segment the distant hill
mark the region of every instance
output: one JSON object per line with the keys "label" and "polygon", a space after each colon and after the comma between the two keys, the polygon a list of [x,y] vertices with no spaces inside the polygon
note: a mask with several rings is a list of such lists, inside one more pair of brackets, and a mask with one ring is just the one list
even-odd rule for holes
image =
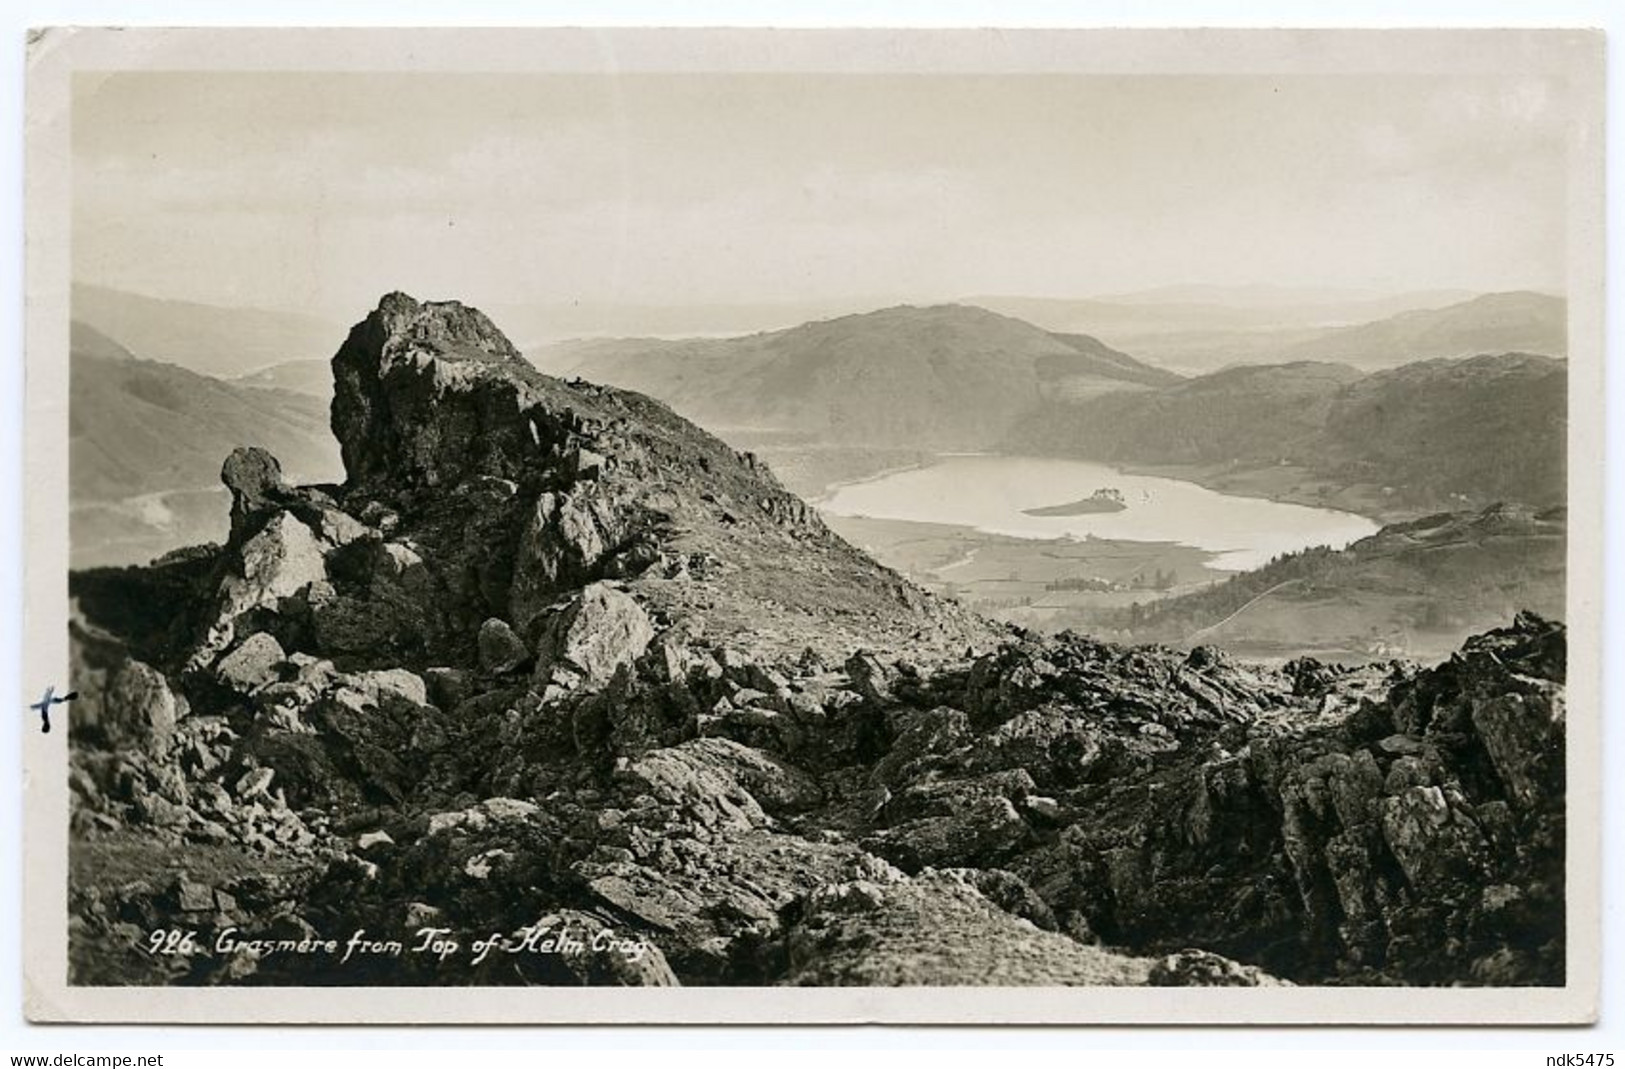
{"label": "distant hill", "polygon": [[1326,455],[1314,462],[1325,470],[1334,464],[1347,480],[1378,482],[1432,494],[1440,501],[1455,493],[1476,504],[1503,500],[1541,506],[1566,503],[1568,370],[1564,361],[1541,355],[1510,353],[1455,360],[1431,360],[1373,374],[1339,391],[1326,428]]}
{"label": "distant hill", "polygon": [[849,297],[728,304],[691,301],[672,305],[574,300],[493,306],[489,311],[510,326],[510,332],[533,343],[532,348],[583,338],[680,337],[729,337],[790,328],[805,322],[842,315],[854,308],[874,308],[903,302],[905,296],[854,296]]}
{"label": "distant hill", "polygon": [[293,361],[278,364],[241,376],[233,381],[246,386],[286,390],[315,397],[327,401],[332,398],[334,387],[332,369],[328,360],[314,359]]}
{"label": "distant hill", "polygon": [[979,303],[1057,331],[1080,330],[1160,366],[1198,375],[1235,365],[1288,363],[1305,360],[1344,363],[1370,371],[1421,360],[1513,351],[1566,355],[1566,302],[1561,298],[1529,291],[1476,295],[1447,290],[1339,300],[1315,291],[1239,290],[1193,287],[1174,287],[1145,293],[1082,301],[1024,298],[981,298]]}
{"label": "distant hill", "polygon": [[1412,310],[1438,308],[1475,297],[1470,291],[1442,290],[1380,295],[1366,293],[1271,287],[1168,286],[1152,290],[1083,298],[1028,297],[1011,295],[966,297],[963,302],[1021,318],[1050,331],[1083,331],[1129,349],[1123,338],[1142,338],[1193,332],[1316,330],[1368,322]]}
{"label": "distant hill", "polygon": [[1278,471],[1302,482],[1304,472],[1342,487],[1365,483],[1414,508],[1511,501],[1544,507],[1566,500],[1566,363],[1550,357],[1515,353],[1423,362],[1367,375],[1345,365],[1308,363],[1230,369],[1163,388],[1105,399],[1049,400],[1016,426],[1004,444],[1010,451],[1077,457],[1123,464],[1192,466],[1192,477],[1249,470]]}
{"label": "distant hill", "polygon": [[72,287],[72,317],[78,324],[111,338],[138,355],[218,377],[232,378],[287,361],[327,357],[334,337],[343,337],[345,327],[314,316],[251,308],[231,308],[174,300],[163,300],[97,286],[77,284]]}
{"label": "distant hill", "polygon": [[1314,318],[1373,318],[1415,308],[1436,307],[1465,300],[1475,296],[1470,290],[1428,290],[1397,293],[1334,287],[1287,286],[1268,284],[1238,285],[1202,284],[1162,285],[1151,289],[1100,296],[1099,300],[1122,304],[1163,305],[1174,303],[1215,305],[1238,309],[1265,309],[1283,319]]}
{"label": "distant hill", "polygon": [[285,391],[246,388],[166,364],[136,359],[114,359],[75,349],[70,372],[70,436],[72,496],[76,501],[109,500],[157,491],[211,486],[218,482],[220,461],[238,445],[260,445],[274,451],[289,469],[308,479],[331,477],[338,472],[337,448],[328,429],[327,407],[306,396]]}
{"label": "distant hill", "polygon": [[1012,451],[1119,462],[1174,464],[1223,463],[1275,463],[1289,458],[1322,432],[1339,391],[1362,377],[1358,370],[1342,365],[1305,362],[1285,365],[1234,368],[1109,401],[1049,401],[1013,431],[1008,444]]}
{"label": "distant hill", "polygon": [[217,539],[225,533],[229,501],[219,484],[221,463],[237,445],[260,445],[273,451],[296,478],[327,481],[341,473],[337,445],[329,431],[327,405],[303,394],[231,384],[172,365],[136,358],[102,334],[76,323],[73,328],[70,370],[70,455],[71,555],[75,565],[143,562],[178,546]]}
{"label": "distant hill", "polygon": [[776,431],[799,434],[820,441],[953,449],[985,448],[1002,439],[1015,421],[1044,397],[1083,398],[1168,385],[1180,380],[1174,373],[1146,365],[1087,336],[1052,334],[1023,321],[970,306],[948,305],[928,307],[900,306],[741,338],[664,341],[647,339],[591,340],[552,347],[533,355],[543,369],[641,391],[666,401],[681,413],[714,430]]}
{"label": "distant hill", "polygon": [[1452,651],[1468,633],[1507,623],[1520,608],[1561,619],[1565,609],[1566,512],[1499,505],[1477,512],[1444,513],[1389,526],[1341,551],[1317,548],[1290,555],[1201,591],[1126,609],[1103,611],[1077,623],[1125,640],[1180,645],[1215,644],[1250,656],[1303,652],[1307,635],[1321,654],[1343,658],[1406,656],[1433,659]]}
{"label": "distant hill", "polygon": [[1363,367],[1389,367],[1422,360],[1461,357],[1490,352],[1524,352],[1563,357],[1567,352],[1566,300],[1529,291],[1486,295],[1438,309],[1408,311],[1382,320],[1335,330],[1291,345],[1278,355],[1299,359],[1343,361]]}
{"label": "distant hill", "polygon": [[74,354],[115,361],[130,360],[135,359],[134,355],[121,344],[87,324],[75,320],[70,323],[70,351]]}

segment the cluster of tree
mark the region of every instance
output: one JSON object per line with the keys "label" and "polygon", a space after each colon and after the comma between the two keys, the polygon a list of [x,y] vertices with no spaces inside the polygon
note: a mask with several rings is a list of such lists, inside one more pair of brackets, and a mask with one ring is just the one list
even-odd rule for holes
{"label": "cluster of tree", "polygon": [[1046,582],[1044,589],[1049,592],[1107,592],[1119,589],[1117,584],[1101,578],[1090,576],[1070,576]]}
{"label": "cluster of tree", "polygon": [[1033,603],[1032,596],[1024,596],[1017,598],[979,598],[967,599],[961,598],[961,603],[975,610],[986,613],[991,613],[1018,608],[1030,607]]}
{"label": "cluster of tree", "polygon": [[1046,582],[1043,588],[1049,592],[1110,592],[1126,590],[1143,590],[1166,591],[1171,589],[1178,583],[1178,572],[1172,569],[1166,570],[1158,569],[1153,572],[1139,572],[1125,581],[1115,581],[1093,576],[1068,576]]}
{"label": "cluster of tree", "polygon": [[1177,582],[1177,573],[1172,568],[1166,571],[1159,569],[1149,576],[1142,572],[1135,575],[1131,582],[1131,587],[1135,589],[1150,589],[1158,591],[1166,591],[1172,588]]}
{"label": "cluster of tree", "polygon": [[1133,634],[1140,641],[1178,642],[1192,632],[1222,620],[1265,592],[1289,583],[1312,585],[1334,583],[1358,568],[1357,557],[1321,546],[1275,557],[1260,569],[1241,573],[1203,589],[1173,598],[1133,604],[1125,608],[1102,611],[1096,618],[1097,627]]}

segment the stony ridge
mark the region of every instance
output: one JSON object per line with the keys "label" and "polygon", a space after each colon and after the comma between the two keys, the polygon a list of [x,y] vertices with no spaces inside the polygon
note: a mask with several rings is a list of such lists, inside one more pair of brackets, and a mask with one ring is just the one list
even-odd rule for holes
{"label": "stony ridge", "polygon": [[[349,475],[343,486],[292,487],[263,450],[237,450],[221,471],[234,499],[228,543],[172,555],[147,568],[76,573],[72,955],[79,982],[287,983],[964,984],[1556,983],[1562,980],[1563,628],[1527,615],[1436,668],[1239,665],[1205,647],[1186,653],[1008,633],[916,590],[839,540],[761,467],[645,397],[537,374],[478,311],[395,295],[355,328],[335,358],[334,424]],[[143,955],[139,936],[168,924],[303,939],[369,932],[510,933],[512,955],[371,957],[345,964],[271,952]],[[526,953],[530,941],[562,933],[614,943],[613,954]]]}

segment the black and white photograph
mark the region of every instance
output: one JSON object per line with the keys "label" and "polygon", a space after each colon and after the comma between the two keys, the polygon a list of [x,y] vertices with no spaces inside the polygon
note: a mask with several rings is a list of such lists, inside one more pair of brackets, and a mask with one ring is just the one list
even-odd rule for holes
{"label": "black and white photograph", "polygon": [[931,1020],[1584,1021],[1597,1005],[1602,323],[1602,35],[1583,31],[50,30],[30,42],[29,593],[28,835],[64,860],[28,883],[30,1013],[38,1019],[519,1020]]}

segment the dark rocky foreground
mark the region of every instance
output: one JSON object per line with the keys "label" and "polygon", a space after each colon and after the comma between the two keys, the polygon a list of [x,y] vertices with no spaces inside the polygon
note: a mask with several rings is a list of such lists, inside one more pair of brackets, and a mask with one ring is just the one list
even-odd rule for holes
{"label": "dark rocky foreground", "polygon": [[349,476],[344,486],[290,487],[268,453],[239,449],[221,473],[235,500],[228,544],[175,553],[146,568],[75,573],[71,961],[75,983],[407,984],[1558,984],[1563,982],[1564,628],[1527,614],[1434,668],[1240,665],[1207,648],[1187,654],[1009,632],[916,589],[837,538],[765,469],[643,396],[538,375],[478,311],[390,295],[336,354],[333,423]]}

